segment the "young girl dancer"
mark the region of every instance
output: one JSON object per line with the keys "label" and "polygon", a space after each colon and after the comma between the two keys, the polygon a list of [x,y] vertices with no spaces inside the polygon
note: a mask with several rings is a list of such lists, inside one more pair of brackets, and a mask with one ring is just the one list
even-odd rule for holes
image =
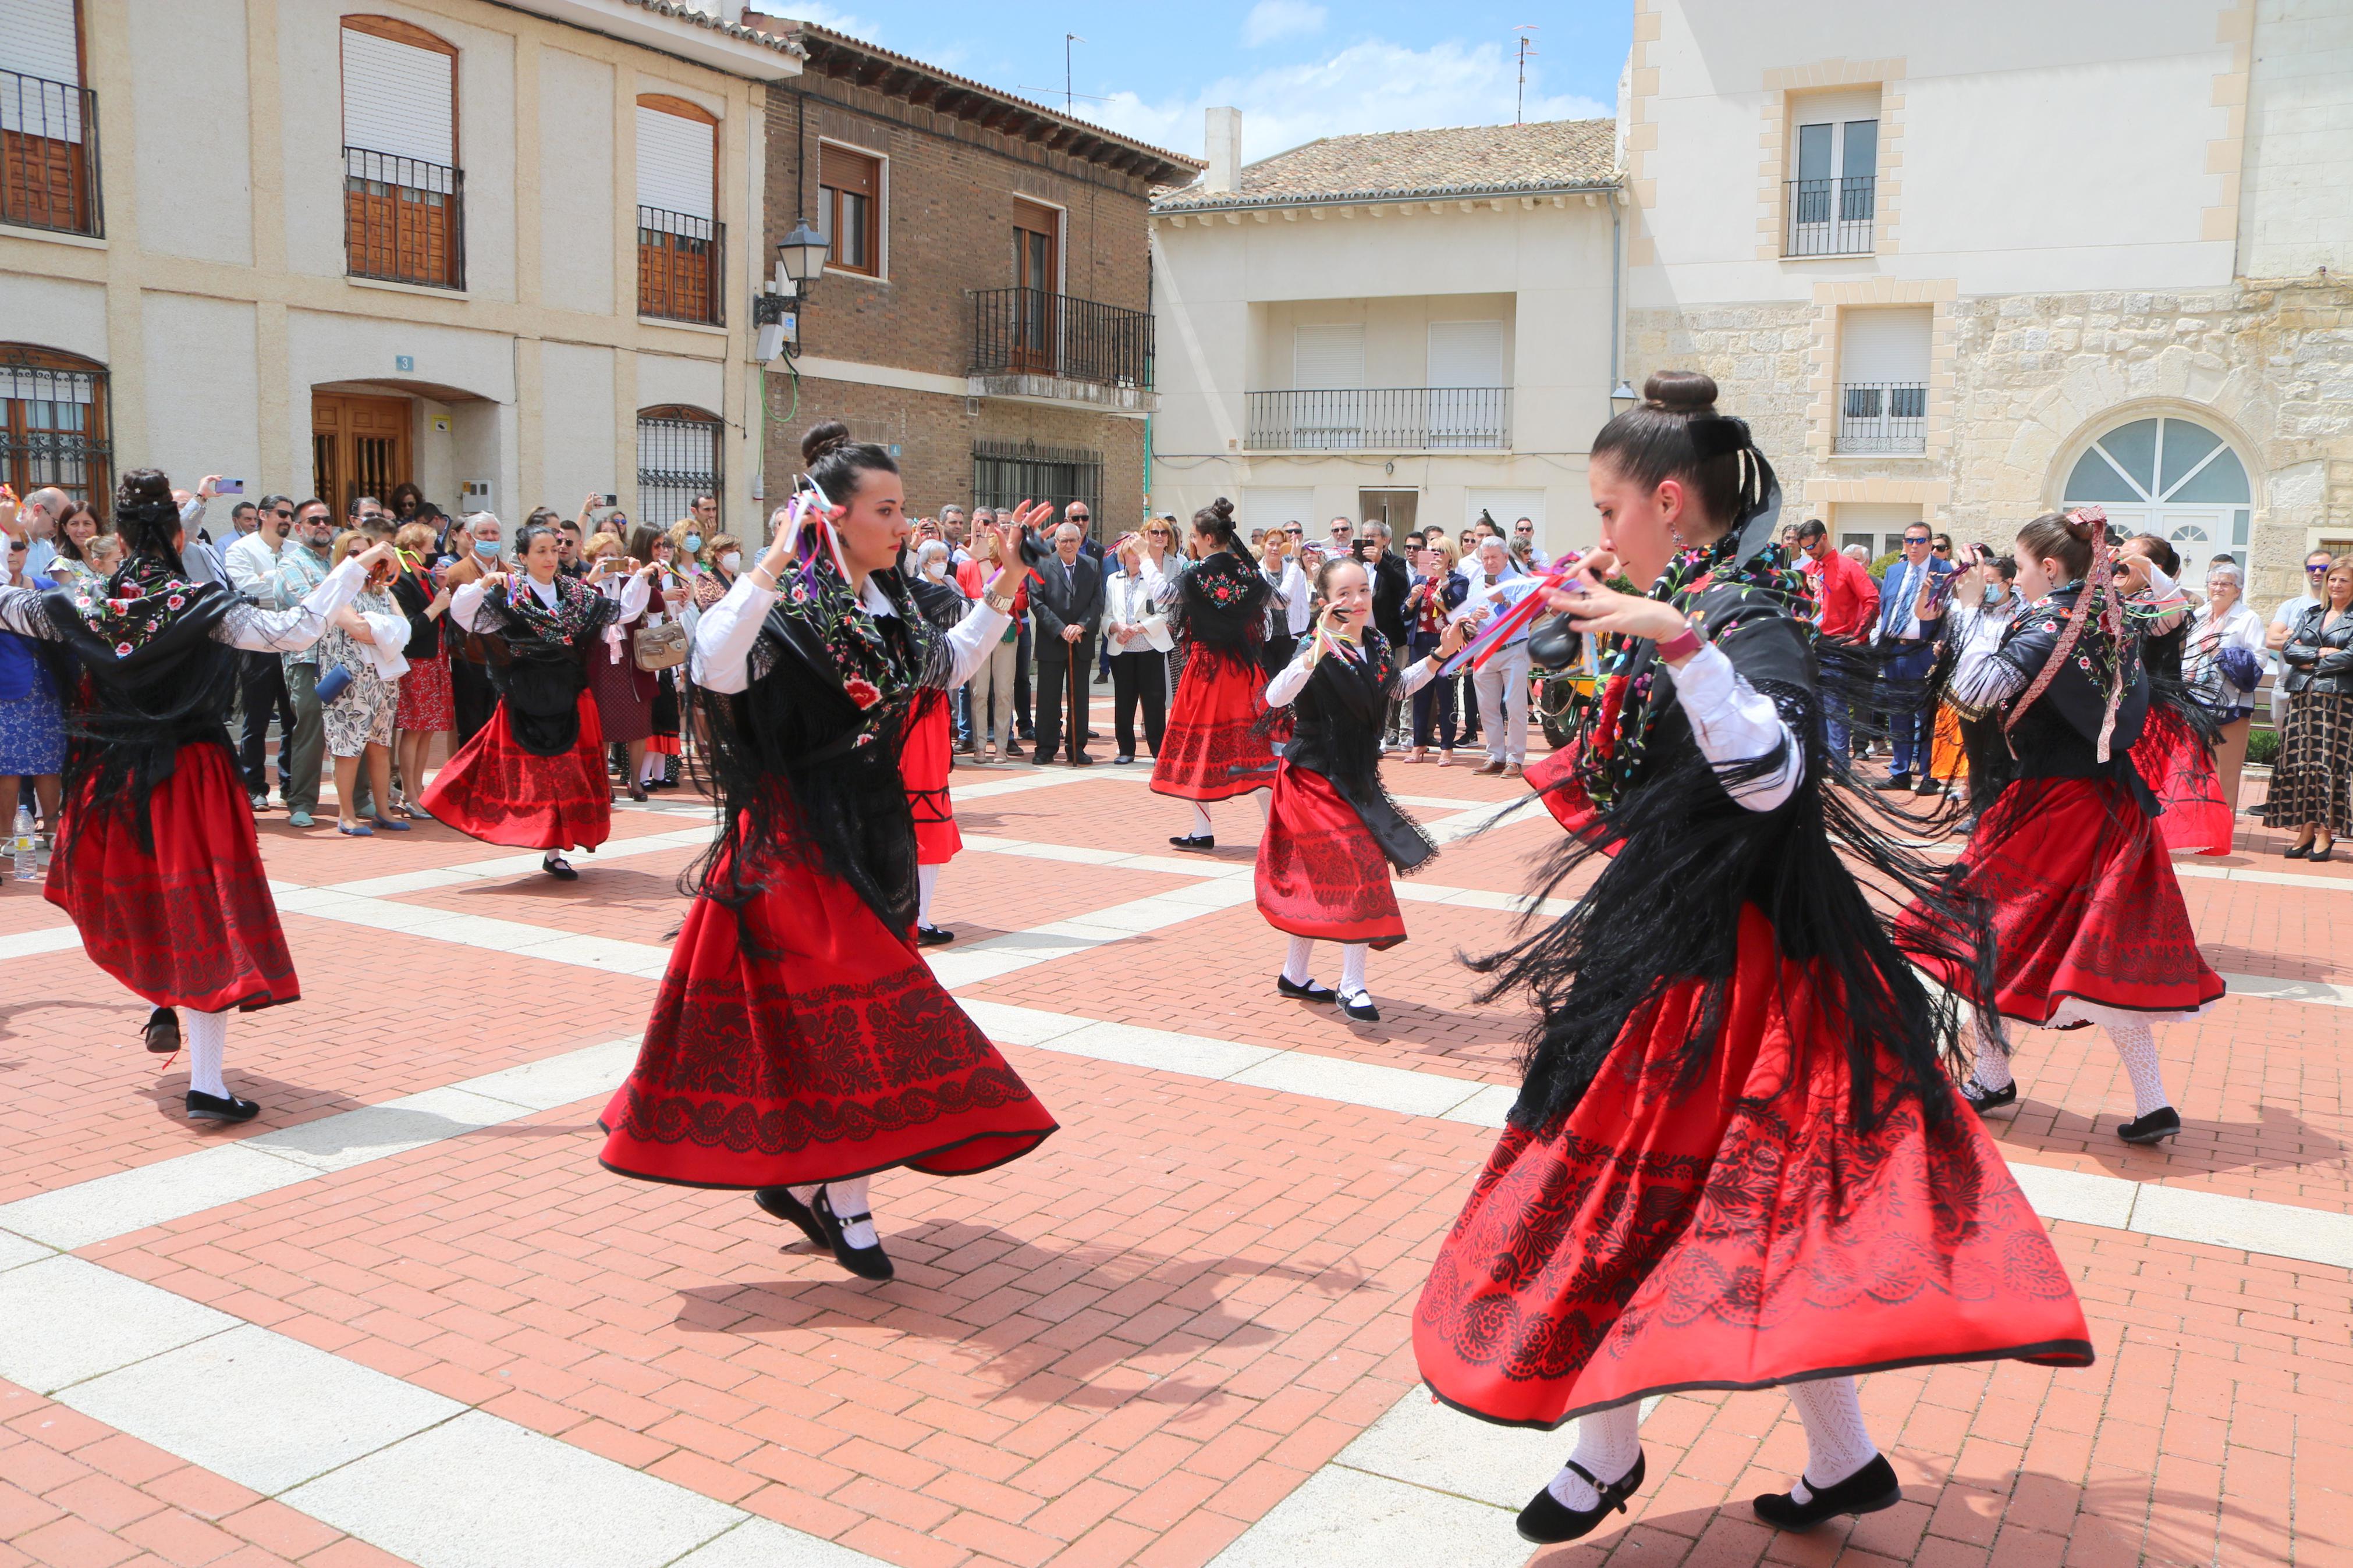
{"label": "young girl dancer", "polygon": [[[969,616],[944,635],[923,618],[896,563],[908,531],[898,468],[881,447],[852,443],[840,421],[823,421],[804,435],[803,451],[817,500],[778,513],[776,543],[698,623],[691,665],[709,713],[713,770],[724,801],[723,831],[696,875],[697,896],[675,942],[635,1071],[606,1109],[604,1165],[624,1175],[690,1185],[751,1190],[761,1209],[796,1225],[859,1277],[885,1280],[894,1270],[871,1220],[869,1177],[898,1164],[937,1175],[981,1172],[1027,1153],[1057,1124],[928,970],[913,939],[918,847],[901,769],[904,740],[979,663],[1007,626],[1011,591],[1025,578],[1016,548]],[[1052,515],[1041,505],[1014,513],[1018,531]]]}
{"label": "young girl dancer", "polygon": [[[955,818],[950,784],[955,750],[949,702],[929,703],[927,714],[911,722],[900,763],[916,836],[918,869],[916,939],[921,946],[952,943],[954,933],[932,923],[931,910],[941,870],[962,848],[961,834]],[[950,631],[970,612],[968,603],[946,575],[947,546],[932,539],[912,552],[913,571],[906,577],[918,611],[940,633]],[[995,650],[984,649],[983,663]]]}
{"label": "young girl dancer", "polygon": [[85,578],[47,593],[0,587],[0,629],[65,645],[88,679],[69,709],[63,805],[46,896],[70,914],[90,960],[158,1009],[185,1008],[189,1058],[188,1118],[241,1122],[258,1114],[258,1104],[229,1093],[222,1076],[228,1013],[295,1001],[301,994],[260,859],[251,813],[225,728],[240,667],[234,650],[290,652],[308,647],[394,550],[383,542],[341,563],[293,609],[269,612],[241,602],[224,584],[189,582],[181,558],[184,527],[166,477],[152,468],[123,475],[113,510],[127,558],[106,582]]}
{"label": "young girl dancer", "polygon": [[[1422,1374],[1441,1399],[1487,1420],[1547,1428],[1581,1416],[1575,1456],[1519,1515],[1520,1533],[1539,1543],[1583,1537],[1643,1483],[1638,1402],[1675,1389],[1787,1387],[1810,1436],[1806,1469],[1788,1492],[1757,1498],[1757,1516],[1788,1530],[1894,1506],[1899,1483],[1863,1426],[1854,1374],[1885,1367],[2001,1357],[2082,1366],[2092,1348],[2065,1271],[1990,1140],[1961,1105],[1943,1066],[1954,1023],[1890,941],[1853,870],[1926,892],[1936,875],[1871,828],[1823,748],[1820,680],[1802,583],[1774,544],[1778,490],[1744,422],[1716,415],[1708,377],[1669,371],[1596,437],[1588,470],[1603,544],[1548,603],[1604,644],[1604,700],[1582,718],[1569,788],[1594,816],[1556,853],[1552,885],[1599,850],[1616,852],[1568,915],[1483,966],[1540,1003],[1525,1079],[1504,1135],[1439,1255],[1416,1311],[1414,1342]],[[1604,587],[1621,570],[1648,595]]]}
{"label": "young girl dancer", "polygon": [[[1437,853],[1428,837],[1389,800],[1379,779],[1381,730],[1389,703],[1418,691],[1463,641],[1465,623],[1451,623],[1438,650],[1400,668],[1386,638],[1369,624],[1373,601],[1365,568],[1351,557],[1335,557],[1323,565],[1315,586],[1328,606],[1293,661],[1265,687],[1269,710],[1293,707],[1296,727],[1276,777],[1254,876],[1258,907],[1270,924],[1291,936],[1287,960],[1276,984],[1280,994],[1316,1002],[1336,1001],[1349,1018],[1373,1023],[1380,1017],[1365,984],[1366,948],[1386,949],[1407,939],[1388,871],[1411,872]],[[1343,943],[1342,976],[1337,991],[1317,984],[1310,973],[1314,943],[1318,938]]]}
{"label": "young girl dancer", "polygon": [[[1998,717],[2012,779],[1983,807],[1960,863],[1957,893],[1993,910],[1992,974],[1984,975],[1969,936],[1932,908],[1908,910],[1900,938],[1907,946],[1934,934],[1947,949],[1920,958],[1932,973],[1967,998],[2029,1027],[2105,1026],[2134,1087],[2135,1116],[2115,1130],[2123,1141],[2147,1144],[2178,1135],[2181,1123],[2166,1090],[2149,1023],[2197,1016],[2223,995],[2224,983],[2202,960],[2155,815],[2158,806],[2133,759],[2149,709],[2149,683],[2122,597],[2111,581],[2104,515],[2093,508],[2034,518],[2016,537],[2016,582],[2024,607],[1995,645],[1973,644],[1957,662],[1947,689],[1965,715]],[[1979,1020],[1974,1073],[1961,1092],[1980,1112],[2014,1103],[2018,1094],[2004,1041]]]}
{"label": "young girl dancer", "polygon": [[1264,610],[1272,589],[1236,531],[1231,503],[1222,496],[1193,516],[1193,547],[1198,560],[1178,578],[1170,614],[1172,628],[1188,651],[1149,786],[1155,792],[1193,801],[1192,831],[1169,839],[1177,848],[1205,852],[1216,847],[1207,804],[1271,787],[1277,767],[1271,737],[1260,721],[1267,710],[1262,691],[1267,679],[1258,661],[1264,637]]}

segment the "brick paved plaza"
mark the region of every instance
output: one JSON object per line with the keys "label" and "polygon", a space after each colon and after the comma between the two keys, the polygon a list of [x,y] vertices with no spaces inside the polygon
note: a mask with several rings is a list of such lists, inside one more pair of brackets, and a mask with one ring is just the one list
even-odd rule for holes
{"label": "brick paved plaza", "polygon": [[[885,1174],[874,1196],[899,1279],[864,1287],[734,1194],[648,1186],[601,1171],[594,1117],[628,1062],[682,905],[673,881],[708,832],[698,801],[618,810],[614,839],[570,886],[438,826],[361,843],[261,820],[305,1000],[232,1025],[228,1082],[265,1106],[251,1125],[204,1130],[179,1118],[185,1069],[141,1050],[144,1008],[87,963],[61,915],[17,883],[0,900],[0,1564],[647,1568],[1517,1564],[1511,1513],[1566,1455],[1571,1437],[1481,1426],[1419,1393],[1407,1334],[1414,1295],[1509,1102],[1517,1014],[1476,1001],[1456,952],[1493,943],[1553,826],[1525,811],[1446,852],[1404,892],[1412,942],[1371,962],[1377,1026],[1272,996],[1281,945],[1250,905],[1254,805],[1219,806],[1214,858],[1168,851],[1186,817],[1134,769],[958,771],[965,852],[946,872],[936,912],[959,936],[934,963],[1063,1124],[1037,1154],[974,1179]],[[2353,871],[2281,862],[2274,836],[2243,824],[2238,855],[2181,867],[2206,952],[2235,993],[2203,1022],[2158,1030],[2185,1133],[2156,1152],[2111,1136],[2131,1097],[2104,1037],[2028,1036],[2019,1113],[1997,1131],[2074,1276],[2100,1355],[2088,1372],[1968,1366],[1870,1377],[1862,1401],[1905,1486],[1901,1508],[1799,1539],[1755,1523],[1746,1499],[1787,1485],[1806,1444],[1779,1393],[1669,1396],[1644,1421],[1651,1479],[1623,1519],[1550,1563],[2353,1564],[2353,1208],[2343,1067],[2353,974],[2329,941],[2353,913]],[[1442,838],[1469,831],[1521,786],[1391,763],[1388,786]]]}

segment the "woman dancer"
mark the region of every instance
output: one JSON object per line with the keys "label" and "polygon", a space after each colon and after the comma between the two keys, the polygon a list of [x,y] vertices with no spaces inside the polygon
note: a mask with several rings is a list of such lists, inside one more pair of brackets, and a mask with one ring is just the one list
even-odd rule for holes
{"label": "woman dancer", "polygon": [[543,868],[561,881],[578,879],[564,852],[576,847],[592,850],[610,834],[611,792],[604,760],[605,742],[583,662],[610,658],[606,633],[642,611],[649,594],[646,571],[629,574],[617,597],[560,573],[559,535],[550,527],[523,528],[515,545],[522,574],[494,572],[461,586],[452,597],[449,617],[469,633],[481,634],[491,653],[488,669],[500,699],[489,722],[437,773],[419,802],[432,816],[487,843],[543,849]]}
{"label": "woman dancer", "polygon": [[1149,785],[1155,792],[1193,801],[1192,830],[1169,839],[1180,850],[1208,851],[1216,846],[1207,804],[1271,787],[1276,769],[1271,740],[1260,721],[1267,711],[1263,693],[1267,675],[1259,668],[1267,602],[1274,591],[1236,531],[1231,502],[1221,497],[1195,513],[1192,524],[1197,563],[1179,576],[1170,607],[1171,629],[1189,649]]}
{"label": "woman dancer", "polygon": [[2161,804],[2158,830],[2170,851],[2218,856],[2231,853],[2235,816],[2222,797],[2214,752],[2220,735],[2220,719],[2185,683],[2184,667],[2190,617],[2187,598],[2176,582],[2181,562],[2173,545],[2158,535],[2144,533],[2127,538],[2118,550],[2117,570],[2128,623],[2140,636],[2142,662],[2149,682],[2149,711],[2133,754],[2135,763]]}
{"label": "woman dancer", "polygon": [[[919,946],[943,945],[954,942],[954,933],[933,923],[930,913],[941,870],[963,847],[955,817],[949,783],[955,757],[949,701],[925,703],[925,711],[911,719],[900,766],[914,826],[917,848],[918,900],[915,931]],[[919,613],[939,633],[953,630],[968,614],[969,603],[947,574],[949,548],[936,538],[924,541],[913,554],[916,569],[907,581]]]}
{"label": "woman dancer", "polygon": [[[1276,990],[1283,995],[1318,1003],[1335,1001],[1350,1019],[1374,1023],[1380,1017],[1365,984],[1366,948],[1385,950],[1407,939],[1388,871],[1411,873],[1437,854],[1434,846],[1387,795],[1379,778],[1381,732],[1389,703],[1419,691],[1463,640],[1465,623],[1451,622],[1439,648],[1400,668],[1386,638],[1368,623],[1373,607],[1369,581],[1361,563],[1337,556],[1324,564],[1315,586],[1328,606],[1292,662],[1265,689],[1270,710],[1293,707],[1296,727],[1277,773],[1255,871],[1256,902],[1268,922],[1292,939]],[[1342,976],[1337,990],[1318,984],[1310,972],[1314,944],[1319,939],[1343,943]]]}
{"label": "woman dancer", "polygon": [[[1585,1536],[1643,1483],[1638,1401],[1672,1389],[1787,1387],[1810,1436],[1807,1467],[1789,1492],[1757,1498],[1757,1516],[1785,1530],[1894,1506],[1902,1494],[1864,1427],[1853,1373],[1890,1367],[1995,1357],[2085,1365],[2092,1347],[2064,1269],[1989,1137],[1960,1105],[1942,1063],[1953,1025],[1888,938],[1852,868],[1903,888],[1927,889],[1936,874],[1871,829],[1823,749],[1821,689],[1801,577],[1779,564],[1777,487],[1744,422],[1716,415],[1707,376],[1667,371],[1595,438],[1588,473],[1604,542],[1550,604],[1587,635],[1606,634],[1604,700],[1582,717],[1571,787],[1597,815],[1590,831],[1563,840],[1552,885],[1599,849],[1617,851],[1569,915],[1482,967],[1533,991],[1543,1010],[1508,1126],[1440,1255],[1416,1311],[1414,1342],[1422,1374],[1440,1398],[1489,1421],[1548,1428],[1581,1415],[1575,1456],[1519,1515],[1524,1537],[1548,1543]],[[1622,569],[1648,595],[1602,586]]]}
{"label": "woman dancer", "polygon": [[0,629],[66,645],[87,679],[69,718],[64,801],[46,896],[71,915],[90,959],[159,1010],[185,1009],[191,1077],[185,1109],[190,1120],[248,1121],[259,1106],[229,1092],[222,1075],[228,1013],[295,1001],[301,994],[262,867],[253,821],[225,727],[240,667],[233,650],[287,652],[307,647],[393,550],[385,542],[340,563],[292,610],[265,611],[241,602],[225,584],[187,582],[180,553],[185,531],[165,475],[151,468],[130,470],[119,483],[113,513],[129,553],[103,586],[82,582],[47,593],[0,588]]}
{"label": "woman dancer", "polygon": [[[1994,911],[1989,976],[1972,936],[1935,908],[1907,910],[1898,941],[1941,947],[1916,956],[1931,973],[1971,1002],[2032,1028],[2103,1025],[2122,1058],[2134,1090],[2135,1116],[2115,1129],[2126,1142],[2153,1143],[2177,1135],[2182,1123],[2165,1089],[2150,1023],[2198,1016],[2223,995],[2224,983],[2203,961],[2156,819],[2157,804],[2133,758],[2150,709],[2149,683],[2117,581],[2111,576],[2104,513],[2091,508],[2036,517],[2016,537],[2016,579],[2024,607],[1992,647],[1977,643],[1962,654],[1947,689],[1966,716],[1998,716],[2014,777],[1984,806],[1957,866],[1957,896]],[[1980,1113],[2014,1103],[2018,1093],[2005,1043],[1978,1016],[1975,1070],[1961,1093]]]}
{"label": "woman dancer", "polygon": [[[604,1112],[606,1167],[639,1179],[752,1191],[761,1209],[794,1224],[859,1277],[884,1280],[894,1271],[871,1222],[868,1178],[898,1164],[939,1175],[981,1172],[1024,1154],[1057,1129],[1054,1121],[933,976],[912,941],[917,849],[900,767],[903,738],[1001,636],[1023,568],[1018,541],[971,615],[944,636],[922,617],[896,563],[908,531],[897,466],[881,447],[852,443],[840,421],[823,421],[805,434],[802,447],[817,501],[778,512],[776,543],[698,625],[691,662],[711,718],[713,765],[724,799],[724,831],[703,863],[634,1072]],[[1052,515],[1047,504],[1014,512],[1017,531]]]}

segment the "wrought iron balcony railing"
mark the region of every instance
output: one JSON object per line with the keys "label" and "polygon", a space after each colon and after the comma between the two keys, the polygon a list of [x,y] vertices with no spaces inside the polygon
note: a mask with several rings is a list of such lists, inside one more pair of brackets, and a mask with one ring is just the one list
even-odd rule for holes
{"label": "wrought iron balcony railing", "polygon": [[1841,384],[1839,415],[1834,450],[1840,453],[1917,454],[1925,452],[1927,389],[1925,384]]}
{"label": "wrought iron balcony railing", "polygon": [[0,223],[99,237],[104,234],[100,184],[97,96],[93,90],[0,69]]}
{"label": "wrought iron balcony railing", "polygon": [[1871,254],[1875,248],[1875,179],[1870,175],[1847,178],[1799,180],[1787,182],[1787,213],[1783,256],[1797,257]]}
{"label": "wrought iron balcony railing", "polygon": [[1012,288],[973,291],[973,335],[971,375],[1039,375],[1137,391],[1150,388],[1154,343],[1152,316],[1146,312],[1037,289]]}
{"label": "wrought iron balcony railing", "polygon": [[345,201],[347,273],[351,277],[452,289],[465,288],[464,177],[460,169],[347,145]]}
{"label": "wrought iron balcony railing", "polygon": [[1363,449],[1426,450],[1507,448],[1511,444],[1511,388],[1390,388],[1271,391],[1247,393],[1246,446],[1252,449]]}
{"label": "wrought iron balcony railing", "polygon": [[642,205],[638,208],[638,311],[640,316],[723,326],[725,225],[712,220]]}

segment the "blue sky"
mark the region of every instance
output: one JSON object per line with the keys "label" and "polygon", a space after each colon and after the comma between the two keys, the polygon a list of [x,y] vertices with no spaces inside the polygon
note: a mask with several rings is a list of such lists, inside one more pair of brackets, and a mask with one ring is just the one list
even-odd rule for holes
{"label": "blue sky", "polygon": [[1229,103],[1243,110],[1244,160],[1250,162],[1317,137],[1349,132],[1512,121],[1516,85],[1515,26],[1534,23],[1536,56],[1529,62],[1525,116],[1532,120],[1610,115],[1629,40],[1631,7],[1623,0],[1554,0],[1509,4],[1461,0],[1441,6],[1380,0],[1195,0],[1186,5],[972,4],[970,0],[836,0],[797,5],[769,0],[760,10],[806,17],[999,88],[1060,107],[1064,79],[1064,34],[1076,33],[1086,41],[1071,45],[1075,114],[1183,153],[1201,154],[1204,107]]}

